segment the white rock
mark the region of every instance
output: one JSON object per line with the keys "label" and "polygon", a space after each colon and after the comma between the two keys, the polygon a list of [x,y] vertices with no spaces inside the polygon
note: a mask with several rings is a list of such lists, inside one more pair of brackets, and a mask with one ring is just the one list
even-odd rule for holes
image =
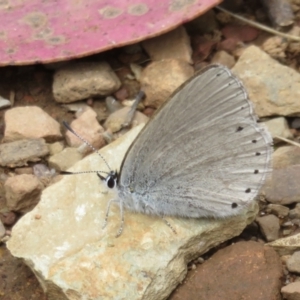
{"label": "white rock", "polygon": [[296,251],[299,251],[300,249],[300,233],[287,237],[276,240],[267,244],[268,245],[274,248],[281,256],[283,255],[287,255],[292,254]]}
{"label": "white rock", "polygon": [[[115,237],[120,225],[120,214],[118,206],[112,205],[106,229],[102,229],[108,201],[115,196],[113,192],[103,193],[106,189],[95,174],[84,174],[82,175],[66,176],[56,183],[44,190],[39,204],[13,227],[12,236],[6,245],[14,256],[23,258],[27,265],[31,267],[41,283],[49,298],[57,299],[58,294],[67,299],[83,299],[156,299],[165,299],[184,277],[187,271],[187,262],[206,252],[211,248],[239,234],[254,218],[257,212],[257,205],[253,205],[245,214],[224,220],[167,218],[178,233],[176,234],[167,226],[161,218],[132,213],[125,211],[125,225],[123,233],[119,238]],[[118,170],[124,155],[130,145],[142,127],[141,125],[134,128],[124,136],[99,151],[110,164],[112,170]],[[109,171],[96,152],[82,160],[73,167],[71,171],[96,170]]]}

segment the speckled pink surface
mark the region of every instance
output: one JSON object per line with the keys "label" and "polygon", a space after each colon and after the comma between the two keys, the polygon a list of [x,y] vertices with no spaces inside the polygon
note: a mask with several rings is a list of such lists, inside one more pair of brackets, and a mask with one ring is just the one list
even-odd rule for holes
{"label": "speckled pink surface", "polygon": [[221,2],[223,0],[144,0],[140,1],[126,0],[23,0],[1,0],[0,5],[0,65],[23,64],[29,64],[39,62],[51,62],[74,58],[96,53],[116,47],[133,43],[158,35],[194,18]]}

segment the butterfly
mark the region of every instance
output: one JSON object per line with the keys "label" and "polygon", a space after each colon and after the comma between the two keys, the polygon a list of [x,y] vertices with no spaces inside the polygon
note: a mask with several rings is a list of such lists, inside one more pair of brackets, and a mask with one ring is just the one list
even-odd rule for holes
{"label": "butterfly", "polygon": [[[103,180],[108,188],[116,190],[117,196],[109,201],[106,216],[106,225],[111,203],[119,203],[121,218],[121,223],[118,235],[122,233],[124,225],[124,209],[144,214],[164,217],[169,216],[192,218],[210,217],[217,218],[224,218],[239,214],[256,198],[267,176],[271,172],[272,137],[265,127],[258,123],[252,104],[242,83],[227,67],[219,65],[210,65],[195,75],[177,89],[155,114],[143,129],[132,144],[126,154],[119,171],[111,170],[108,163],[104,159],[109,171],[103,172],[96,171],[99,178]],[[83,140],[68,124],[64,122],[66,128]],[[70,171],[63,174],[75,174]]]}

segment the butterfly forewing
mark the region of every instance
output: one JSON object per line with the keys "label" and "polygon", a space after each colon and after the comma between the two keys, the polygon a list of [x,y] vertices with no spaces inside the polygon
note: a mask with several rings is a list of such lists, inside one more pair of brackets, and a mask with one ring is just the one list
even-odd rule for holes
{"label": "butterfly forewing", "polygon": [[270,165],[272,150],[272,139],[268,132],[257,122],[252,105],[242,84],[225,66],[212,65],[192,78],[180,88],[173,95],[154,116],[137,138],[124,159],[119,180],[120,197],[127,208],[141,212],[154,214],[193,217],[209,216],[218,217],[229,216],[238,213],[243,207],[254,199],[270,170]]}

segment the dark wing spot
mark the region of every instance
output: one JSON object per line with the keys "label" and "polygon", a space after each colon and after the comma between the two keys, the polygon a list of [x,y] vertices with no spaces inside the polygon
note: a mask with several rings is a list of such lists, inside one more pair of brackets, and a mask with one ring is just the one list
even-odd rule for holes
{"label": "dark wing spot", "polygon": [[245,193],[250,193],[251,191],[250,187],[249,189],[248,187],[245,191]]}
{"label": "dark wing spot", "polygon": [[232,208],[236,208],[238,206],[237,203],[232,203],[231,206]]}
{"label": "dark wing spot", "polygon": [[252,143],[256,143],[258,141],[256,140],[252,140]]}
{"label": "dark wing spot", "polygon": [[236,132],[242,131],[244,128],[240,126],[238,128],[237,126]]}
{"label": "dark wing spot", "polygon": [[254,170],[254,174],[258,174],[259,172],[259,170]]}
{"label": "dark wing spot", "polygon": [[260,156],[262,154],[260,152],[256,152],[255,154],[256,156]]}

